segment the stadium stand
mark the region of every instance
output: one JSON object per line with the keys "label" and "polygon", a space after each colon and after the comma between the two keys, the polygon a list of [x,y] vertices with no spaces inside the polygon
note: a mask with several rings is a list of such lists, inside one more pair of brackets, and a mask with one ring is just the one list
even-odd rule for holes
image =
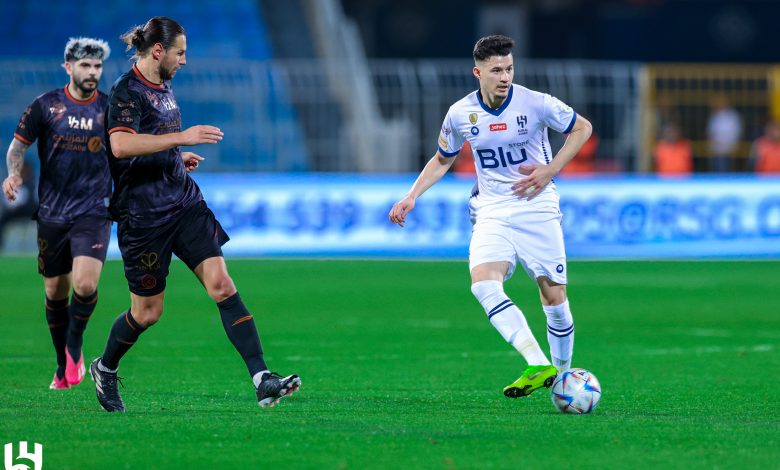
{"label": "stadium stand", "polygon": [[290,105],[286,90],[267,66],[262,65],[273,58],[263,14],[257,2],[250,0],[220,2],[212,0],[174,1],[161,4],[153,2],[105,2],[86,0],[79,4],[79,11],[94,11],[100,14],[73,15],[72,4],[51,0],[38,2],[5,2],[0,20],[0,60],[7,75],[0,87],[0,92],[11,98],[0,105],[0,126],[3,130],[1,144],[6,146],[21,112],[38,94],[66,83],[66,77],[58,64],[62,59],[62,48],[69,37],[82,35],[100,37],[109,41],[114,53],[107,63],[101,89],[107,91],[112,83],[129,65],[120,36],[123,32],[155,15],[169,16],[182,23],[188,35],[188,70],[175,78],[174,85],[185,126],[203,123],[218,125],[226,132],[226,138],[220,145],[201,148],[206,171],[300,171],[308,168],[307,155],[294,108]]}

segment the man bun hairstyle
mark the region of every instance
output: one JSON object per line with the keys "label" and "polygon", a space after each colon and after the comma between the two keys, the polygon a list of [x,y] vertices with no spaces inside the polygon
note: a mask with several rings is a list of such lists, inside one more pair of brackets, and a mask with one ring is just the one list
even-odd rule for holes
{"label": "man bun hairstyle", "polygon": [[87,58],[101,60],[107,60],[110,55],[111,50],[107,42],[101,39],[85,37],[77,37],[75,38],[70,38],[65,47],[64,54],[64,60],[67,62],[72,62]]}
{"label": "man bun hairstyle", "polygon": [[185,35],[185,30],[179,23],[169,17],[156,16],[147,21],[146,25],[134,27],[120,37],[127,45],[127,51],[135,49],[134,59],[145,55],[154,44],[160,43],[166,51],[172,46],[179,35]]}
{"label": "man bun hairstyle", "polygon": [[475,61],[483,61],[493,56],[505,56],[510,55],[514,44],[514,40],[504,35],[492,35],[481,38],[477,41],[474,47],[473,54]]}

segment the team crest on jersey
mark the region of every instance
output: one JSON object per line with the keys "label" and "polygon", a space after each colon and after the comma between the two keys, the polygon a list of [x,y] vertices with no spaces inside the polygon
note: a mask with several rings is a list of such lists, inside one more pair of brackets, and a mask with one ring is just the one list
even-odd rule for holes
{"label": "team crest on jersey", "polygon": [[66,112],[67,108],[64,104],[60,102],[57,102],[48,108],[51,115],[58,115],[63,113]]}
{"label": "team crest on jersey", "polygon": [[472,125],[474,125],[476,124],[478,120],[478,116],[477,113],[471,113],[469,116],[469,120]]}
{"label": "team crest on jersey", "polygon": [[528,134],[527,124],[528,120],[526,115],[518,115],[516,119],[517,119],[518,129],[517,128],[518,134],[519,135],[524,135]]}
{"label": "team crest on jersey", "polygon": [[145,92],[147,99],[155,106],[159,106],[160,102],[159,98],[152,92],[148,90]]}

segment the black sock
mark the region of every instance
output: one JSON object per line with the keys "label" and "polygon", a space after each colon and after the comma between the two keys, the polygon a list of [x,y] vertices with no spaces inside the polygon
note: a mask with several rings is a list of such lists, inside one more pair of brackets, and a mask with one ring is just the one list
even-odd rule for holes
{"label": "black sock", "polygon": [[133,345],[139,337],[146,329],[140,326],[134,319],[129,310],[120,315],[114,322],[103,354],[100,361],[104,367],[113,370],[117,369],[120,360]]}
{"label": "black sock", "polygon": [[57,362],[57,369],[56,373],[59,378],[64,377],[66,361],[65,351],[69,320],[68,313],[68,299],[54,300],[46,298],[45,309],[45,313],[53,344],[56,352]]}
{"label": "black sock", "polygon": [[79,295],[74,291],[73,293],[69,310],[69,325],[67,339],[67,345],[68,351],[74,361],[78,361],[82,346],[83,340],[83,334],[87,326],[87,324],[96,306],[98,295],[96,291],[89,295],[83,297]]}
{"label": "black sock", "polygon": [[224,328],[230,340],[245,362],[251,377],[257,373],[267,369],[264,359],[259,337],[254,321],[242,301],[238,293],[217,304]]}

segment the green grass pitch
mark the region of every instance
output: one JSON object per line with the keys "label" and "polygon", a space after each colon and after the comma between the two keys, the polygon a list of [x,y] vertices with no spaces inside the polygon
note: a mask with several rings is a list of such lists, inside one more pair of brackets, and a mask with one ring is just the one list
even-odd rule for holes
{"label": "green grass pitch", "polygon": [[[323,260],[229,260],[229,268],[243,298],[255,316],[271,369],[302,375],[302,391],[271,410],[260,410],[242,361],[225,337],[216,308],[195,278],[178,260],[172,265],[163,320],[143,335],[121,364],[126,415],[107,414],[99,408],[90,380],[70,391],[49,391],[55,364],[43,312],[43,290],[34,259],[0,258],[0,444],[25,440],[43,444],[44,468],[102,469],[111,468],[383,468],[776,468],[780,459],[780,263],[774,262],[570,262],[570,296],[576,327],[574,366],[588,368],[598,376],[604,389],[601,404],[590,416],[557,415],[545,390],[515,401],[502,396],[501,389],[520,375],[524,362],[491,326],[470,292],[466,262],[341,261]],[[99,304],[85,336],[85,355],[89,360],[101,352],[112,321],[129,303],[120,262],[108,262],[101,279]],[[524,311],[540,343],[547,349],[543,315],[534,285],[519,274],[507,284],[507,292]]]}

